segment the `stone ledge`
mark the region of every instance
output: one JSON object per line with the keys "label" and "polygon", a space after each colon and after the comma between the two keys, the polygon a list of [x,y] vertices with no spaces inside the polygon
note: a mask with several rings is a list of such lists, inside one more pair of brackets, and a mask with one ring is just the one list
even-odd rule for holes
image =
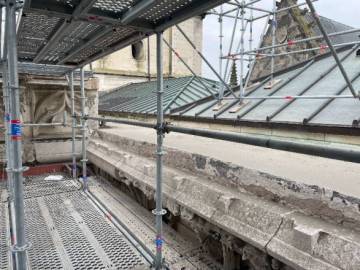
{"label": "stone ledge", "polygon": [[[300,211],[307,215],[318,217],[329,222],[360,231],[360,199],[345,195],[338,192],[315,185],[308,185],[282,178],[258,171],[242,167],[238,165],[208,157],[178,150],[170,148],[166,148],[167,153],[164,158],[164,163],[171,168],[180,168],[184,171],[199,175],[218,183],[223,186],[256,196]],[[121,150],[154,160],[155,156],[154,145],[146,142],[138,141],[112,134],[112,133],[105,130],[98,130],[98,138],[115,147],[121,145]]]}
{"label": "stone ledge", "polygon": [[[164,205],[173,214],[190,221],[196,216],[200,217],[230,234],[254,246],[296,269],[355,269],[360,263],[360,248],[359,234],[311,217],[297,211],[292,207],[267,200],[266,195],[262,198],[257,197],[245,190],[234,189],[230,186],[222,185],[203,174],[197,174],[197,171],[184,170],[180,163],[175,150],[169,150],[167,156],[171,154],[171,158],[181,170],[166,166],[164,170]],[[153,158],[154,146],[122,138],[122,144],[113,144],[115,138],[108,136],[100,140],[93,137],[89,143],[88,154],[91,162],[117,179],[128,185],[132,185],[140,189],[148,198],[153,199],[155,192],[155,168]],[[141,146],[138,155],[128,151],[136,146]],[[198,161],[198,166],[205,169],[206,162]],[[187,163],[191,163],[195,160],[190,156]],[[242,177],[252,177],[252,174],[243,174]],[[343,258],[349,258],[345,264]]]}

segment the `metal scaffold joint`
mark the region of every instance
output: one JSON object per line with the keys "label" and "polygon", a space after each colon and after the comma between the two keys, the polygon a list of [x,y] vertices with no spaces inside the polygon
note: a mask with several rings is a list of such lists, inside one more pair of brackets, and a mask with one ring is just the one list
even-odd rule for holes
{"label": "metal scaffold joint", "polygon": [[30,168],[25,166],[23,167],[22,167],[18,169],[10,168],[6,168],[6,172],[11,173],[15,173],[13,172],[20,173],[30,170],[28,169]]}
{"label": "metal scaffold joint", "polygon": [[32,243],[31,242],[27,242],[25,245],[21,246],[19,246],[15,245],[11,246],[11,252],[13,253],[24,252],[30,249],[31,249],[32,245]]}
{"label": "metal scaffold joint", "polygon": [[160,209],[162,210],[158,211],[155,209],[151,211],[153,212],[152,213],[156,216],[163,216],[167,214],[167,211],[164,209]]}
{"label": "metal scaffold joint", "polygon": [[17,10],[21,10],[22,9],[24,5],[24,1],[16,1],[16,8]]}
{"label": "metal scaffold joint", "polygon": [[159,135],[160,134],[165,135],[165,134],[170,133],[169,125],[170,127],[171,123],[169,122],[165,122],[161,123],[157,123],[154,127],[155,131],[156,129]]}

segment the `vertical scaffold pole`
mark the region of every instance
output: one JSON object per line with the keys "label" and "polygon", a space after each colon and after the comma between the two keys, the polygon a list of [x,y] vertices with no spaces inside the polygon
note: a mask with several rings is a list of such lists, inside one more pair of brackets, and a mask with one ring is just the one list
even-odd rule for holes
{"label": "vertical scaffold pole", "polygon": [[157,47],[157,139],[156,162],[156,208],[153,212],[156,216],[156,248],[155,269],[158,270],[162,269],[163,261],[162,254],[163,242],[163,238],[162,217],[165,213],[165,211],[162,207],[162,181],[163,167],[162,169],[164,152],[163,148],[164,130],[163,101],[163,37],[163,33],[156,33]]}
{"label": "vertical scaffold pole", "polygon": [[[7,62],[4,57],[2,60],[3,62],[2,66],[3,68],[2,78],[3,82],[3,92],[4,114],[4,124],[5,130],[4,134],[5,140],[5,146],[6,166],[7,166],[6,170],[10,170],[11,166],[10,153],[10,135],[11,137],[10,122],[9,106],[8,79]],[[13,198],[13,192],[12,175],[13,174],[9,173],[7,175],[7,179],[10,202]]]}
{"label": "vertical scaffold pole", "polygon": [[244,53],[245,49],[244,45],[245,25],[245,11],[244,7],[245,5],[245,1],[242,1],[241,16],[241,28],[240,47],[240,102],[242,102],[242,98],[245,96],[244,81]]}
{"label": "vertical scaffold pole", "polygon": [[21,131],[19,87],[18,70],[17,64],[18,60],[17,53],[16,30],[16,13],[17,5],[15,0],[8,0],[6,3],[6,16],[8,16],[7,23],[7,41],[8,66],[9,78],[8,76],[10,99],[11,135],[12,153],[11,151],[12,167],[9,173],[12,173],[14,188],[14,198],[16,230],[16,235],[15,244],[13,247],[13,251],[16,255],[16,265],[19,270],[27,270],[27,250],[29,247],[25,237],[24,203],[23,184],[23,171],[25,170],[22,164],[22,133]]}
{"label": "vertical scaffold pole", "polygon": [[[4,131],[5,142],[6,170],[7,171],[11,171],[11,163],[10,154],[11,153],[10,146],[11,146],[10,141],[11,136],[10,123],[10,119],[9,96],[8,74],[7,51],[7,45],[6,47],[7,34],[8,32],[6,28],[4,29],[1,27],[4,37],[4,45],[1,49],[2,57],[2,66],[3,70],[2,77],[4,112],[4,121],[5,133]],[[7,173],[7,180],[9,195],[9,199],[10,203],[13,202],[13,185],[12,176],[11,172]],[[0,19],[2,19],[3,7],[1,7]],[[6,21],[4,25],[9,25]],[[5,15],[6,20],[9,17]]]}
{"label": "vertical scaffold pole", "polygon": [[276,2],[277,4],[276,0],[273,0],[273,9],[271,25],[272,25],[272,42],[271,61],[271,82],[273,83],[274,78],[275,66],[275,53],[276,35],[277,22],[276,15],[276,11],[277,9]]}
{"label": "vertical scaffold pole", "polygon": [[150,46],[150,36],[147,36],[147,69],[148,81],[151,81],[151,58],[150,51],[151,53]]}
{"label": "vertical scaffold pole", "polygon": [[[6,137],[6,150],[7,168],[6,166],[9,195],[9,206],[11,215],[10,218],[10,225],[11,229],[10,233],[11,235],[11,245],[15,245],[15,240],[17,239],[16,234],[15,210],[14,201],[14,183],[12,173],[12,159],[10,155],[12,151],[11,135],[10,112],[11,111],[10,104],[8,74],[7,48],[8,32],[8,24],[9,16],[6,15],[7,10],[5,8],[5,26],[3,31],[4,33],[4,42],[2,50],[3,62],[3,85],[4,113],[5,118],[4,118]],[[13,261],[15,261],[15,253],[12,254]]]}
{"label": "vertical scaffold pole", "polygon": [[[229,49],[228,54],[229,57],[231,53],[232,53],[235,36],[237,27],[239,14],[241,10],[241,8],[238,8],[233,26],[232,32]],[[230,61],[230,57],[226,61],[225,68],[223,76],[223,82],[225,82],[225,84],[228,82],[228,70]],[[224,95],[224,92],[225,86],[226,85],[221,85],[219,93],[219,100],[222,100]],[[229,73],[230,75],[230,72]]]}
{"label": "vertical scaffold pole", "polygon": [[223,62],[223,58],[222,60],[223,54],[223,37],[224,39],[223,30],[223,15],[222,17],[223,11],[223,5],[220,6],[219,24],[219,55],[219,75],[222,76]]}
{"label": "vertical scaffold pole", "polygon": [[69,83],[71,94],[71,105],[72,125],[72,173],[73,179],[76,179],[77,175],[76,160],[76,149],[75,145],[76,133],[76,127],[75,108],[75,102],[74,83],[74,74],[75,73],[71,72],[69,78]]}
{"label": "vertical scaffold pole", "polygon": [[[253,9],[250,9],[250,25],[249,42],[249,50],[252,51],[253,49],[253,23],[254,25],[253,18],[254,18],[253,13]],[[250,63],[252,60],[253,56],[251,55],[249,55],[250,59]],[[251,7],[254,5],[252,4],[249,6]]]}
{"label": "vertical scaffold pole", "polygon": [[[248,75],[245,82],[244,88],[246,89],[248,86],[250,82],[252,72],[255,66],[256,62],[256,56],[252,58],[251,57],[250,69],[249,67]],[[266,24],[265,24],[261,35],[259,40],[258,47],[256,48],[260,48],[262,44],[262,42],[266,33],[267,33],[268,26],[271,18],[269,14],[266,20]],[[257,54],[257,51],[256,52]]]}
{"label": "vertical scaffold pole", "polygon": [[88,185],[87,180],[87,166],[86,145],[86,126],[87,122],[85,118],[86,114],[85,110],[86,104],[85,86],[84,77],[84,69],[83,66],[80,70],[80,78],[81,98],[81,121],[82,141],[82,172],[83,186],[84,190],[87,190]]}

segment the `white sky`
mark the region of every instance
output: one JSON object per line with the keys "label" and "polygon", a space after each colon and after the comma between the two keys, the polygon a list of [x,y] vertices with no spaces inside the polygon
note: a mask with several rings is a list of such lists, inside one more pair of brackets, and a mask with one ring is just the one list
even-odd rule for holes
{"label": "white sky", "polygon": [[[356,28],[360,28],[360,0],[320,0],[314,3],[317,13],[323,16],[348,25]],[[203,50],[204,54],[216,70],[219,70],[219,28],[218,17],[214,15],[208,15],[204,20],[203,43]],[[234,21],[233,19],[228,19],[224,18],[224,40],[223,47],[224,54],[228,54],[229,47]],[[256,23],[254,23],[254,39],[253,46],[258,47],[259,39],[264,27],[265,20],[260,20]],[[263,0],[255,5],[254,6],[270,10],[272,9],[272,0]],[[203,62],[203,76],[214,79],[216,78],[209,68]],[[235,47],[237,46],[240,34],[240,22],[239,20],[235,43]],[[248,45],[249,36],[247,32],[245,39],[246,47]],[[254,16],[266,13],[254,12]],[[304,0],[299,0],[298,3],[306,2]],[[247,15],[249,15],[249,11],[247,11]]]}

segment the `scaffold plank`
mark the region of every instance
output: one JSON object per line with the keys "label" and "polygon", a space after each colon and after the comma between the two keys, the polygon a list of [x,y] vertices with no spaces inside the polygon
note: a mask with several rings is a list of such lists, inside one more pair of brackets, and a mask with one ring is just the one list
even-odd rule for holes
{"label": "scaffold plank", "polygon": [[[33,269],[116,269],[148,269],[149,265],[137,250],[126,238],[94,205],[76,182],[63,173],[59,173],[63,180],[44,180],[49,174],[27,177],[25,179],[25,210],[26,236],[32,247],[28,250],[29,266]],[[1,212],[0,221],[0,269],[9,269],[9,260],[7,254],[9,253],[8,236],[8,220],[6,203],[1,203],[0,208]]]}
{"label": "scaffold plank", "polygon": [[0,269],[2,270],[6,270],[10,269],[10,250],[9,243],[10,239],[9,236],[8,215],[8,211],[7,204],[2,202],[0,202]]}
{"label": "scaffold plank", "polygon": [[[146,245],[155,253],[154,235],[155,233],[155,220],[153,214],[145,209],[131,198],[122,192],[113,184],[105,180],[98,178],[93,178],[90,182],[90,189],[93,194],[106,205],[111,212],[118,217],[121,217],[121,221]],[[163,249],[166,265],[171,269],[186,269],[193,270],[197,269],[210,270],[218,270],[222,269],[219,263],[212,259],[210,255],[202,248],[202,245],[193,240],[181,236],[173,229],[168,225],[164,223],[163,226],[165,243]]]}

